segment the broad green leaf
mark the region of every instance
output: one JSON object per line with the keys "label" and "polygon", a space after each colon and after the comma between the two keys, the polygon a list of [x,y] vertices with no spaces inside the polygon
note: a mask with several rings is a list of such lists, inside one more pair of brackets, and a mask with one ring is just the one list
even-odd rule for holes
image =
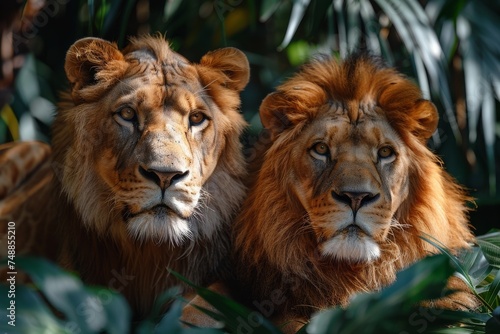
{"label": "broad green leaf", "polygon": [[468,274],[471,280],[473,286],[477,287],[481,283],[483,282],[493,269],[488,262],[482,251],[479,247],[472,247],[474,248],[463,250],[458,256],[458,260],[461,262],[464,269]]}
{"label": "broad green leaf", "polygon": [[499,306],[498,303],[500,296],[500,270],[497,270],[495,277],[491,283],[488,288],[488,291],[485,293],[484,298],[489,305],[490,305],[492,309]]}
{"label": "broad green leaf", "polygon": [[307,333],[314,334],[340,333],[344,334],[357,333],[400,333],[406,330],[415,332],[418,328],[419,319],[426,316],[436,318],[436,324],[441,322],[437,321],[440,311],[414,307],[419,301],[437,298],[441,296],[446,280],[453,271],[446,255],[436,255],[422,260],[399,273],[395,282],[379,292],[368,294],[362,294],[354,297],[346,309],[336,308],[324,311],[315,315],[307,327]]}
{"label": "broad green leaf", "polygon": [[[2,320],[0,323],[0,332],[5,333],[45,333],[49,334],[56,333],[68,333],[72,325],[56,317],[41,298],[38,292],[25,285],[17,284],[14,298],[8,298],[9,285],[0,285],[0,294],[3,296],[0,299],[0,316]],[[8,323],[11,321],[9,308],[11,299],[15,302],[15,322]],[[15,326],[10,325],[15,323]]]}
{"label": "broad green leaf", "polygon": [[476,240],[477,243],[480,247],[484,254],[484,255],[490,264],[495,267],[500,268],[500,232],[491,233],[486,235],[477,237]]}
{"label": "broad green leaf", "polygon": [[475,287],[473,282],[468,273],[468,271],[460,261],[452,254],[450,252],[440,241],[430,235],[427,234],[421,237],[423,240],[429,243],[438,249],[441,253],[446,255],[450,260],[453,264],[458,273],[460,278],[462,278],[469,288],[473,291]]}
{"label": "broad green leaf", "polygon": [[[107,330],[111,333],[119,333],[128,328],[130,316],[128,306],[122,296],[112,291],[105,289],[97,290],[93,293],[91,288],[85,287],[81,281],[76,277],[66,272],[54,264],[42,258],[26,257],[16,257],[16,267],[27,274],[52,306],[60,312],[62,312],[70,322],[74,323],[74,327],[86,333],[94,333]],[[7,261],[2,261],[3,265]]]}

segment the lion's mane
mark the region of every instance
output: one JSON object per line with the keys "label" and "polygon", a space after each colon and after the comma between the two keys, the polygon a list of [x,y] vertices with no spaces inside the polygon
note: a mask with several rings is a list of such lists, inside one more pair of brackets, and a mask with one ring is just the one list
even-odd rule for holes
{"label": "lion's mane", "polygon": [[[468,228],[468,198],[463,189],[445,172],[440,161],[426,146],[426,141],[437,127],[437,114],[432,104],[424,100],[419,89],[405,77],[369,56],[355,54],[342,63],[326,57],[312,61],[265,99],[260,108],[261,119],[268,132],[260,146],[264,147],[257,155],[252,170],[256,171],[246,200],[234,226],[235,262],[238,291],[243,291],[244,299],[267,316],[289,314],[307,318],[317,310],[335,305],[346,305],[350,297],[357,293],[376,290],[394,281],[397,271],[437,250],[420,237],[430,235],[451,249],[466,248],[473,237]],[[404,143],[411,164],[406,176],[409,192],[392,218],[399,223],[390,229],[385,242],[380,245],[380,258],[370,262],[351,262],[322,256],[306,209],[290,186],[295,181],[291,175],[296,160],[292,155],[292,148],[298,145],[305,130],[324,109],[325,105],[358,105],[369,99],[385,117]]]}

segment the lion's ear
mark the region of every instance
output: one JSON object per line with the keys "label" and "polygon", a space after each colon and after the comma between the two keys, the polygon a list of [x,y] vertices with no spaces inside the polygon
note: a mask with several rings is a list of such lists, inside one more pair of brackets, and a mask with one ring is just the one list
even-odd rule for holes
{"label": "lion's ear", "polygon": [[307,119],[310,113],[302,111],[304,107],[300,100],[288,95],[283,91],[278,91],[268,94],[261,104],[259,111],[261,121],[264,127],[271,132],[273,141],[281,132]]}
{"label": "lion's ear", "polygon": [[437,110],[434,104],[427,100],[422,99],[417,101],[415,106],[414,113],[414,117],[418,123],[418,127],[413,131],[415,135],[425,141],[430,138],[437,128],[439,118]]}
{"label": "lion's ear", "polygon": [[74,43],[67,52],[65,63],[65,71],[68,79],[72,86],[72,95],[74,99],[82,97],[81,91],[90,86],[93,86],[99,83],[103,83],[107,86],[117,80],[127,67],[123,54],[119,51],[116,45],[101,39],[89,37],[81,39]]}
{"label": "lion's ear", "polygon": [[229,88],[233,89],[239,92],[246,86],[249,80],[250,71],[248,59],[243,52],[235,48],[228,47],[209,52],[203,56],[199,63],[202,65],[217,70],[221,71],[226,77],[225,85]]}

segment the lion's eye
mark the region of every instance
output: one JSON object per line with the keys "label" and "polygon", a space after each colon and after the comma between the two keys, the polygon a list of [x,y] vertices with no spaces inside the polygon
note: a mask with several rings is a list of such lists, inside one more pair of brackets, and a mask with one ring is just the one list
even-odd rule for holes
{"label": "lion's eye", "polygon": [[314,152],[320,155],[326,155],[329,153],[329,149],[327,145],[324,143],[316,143],[312,148]]}
{"label": "lion's eye", "polygon": [[189,120],[191,126],[196,126],[202,124],[207,118],[205,114],[201,112],[195,112],[191,114],[190,113]]}
{"label": "lion's eye", "polygon": [[135,120],[136,118],[136,113],[132,108],[128,107],[123,107],[118,113],[119,115],[122,119],[130,122]]}
{"label": "lion's eye", "polygon": [[395,154],[394,150],[390,147],[388,146],[384,146],[378,150],[378,156],[381,158],[388,158],[394,155]]}

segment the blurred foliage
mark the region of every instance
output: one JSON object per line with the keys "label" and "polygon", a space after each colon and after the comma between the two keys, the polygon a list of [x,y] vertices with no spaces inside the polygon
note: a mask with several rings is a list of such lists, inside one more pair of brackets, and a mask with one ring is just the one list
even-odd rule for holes
{"label": "blurred foliage", "polygon": [[[492,232],[478,238],[478,245],[461,253],[456,258],[429,235],[425,239],[441,250],[442,254],[428,257],[416,263],[398,274],[395,283],[378,292],[356,295],[347,308],[333,308],[319,312],[298,332],[311,334],[344,333],[485,333],[489,334],[498,333],[500,321],[500,231]],[[247,308],[226,297],[192,284],[177,273],[172,272],[178,279],[193,286],[197,293],[217,309],[219,313],[200,309],[223,324],[223,328],[197,328],[181,323],[180,318],[184,302],[179,289],[172,288],[159,297],[154,310],[148,318],[138,323],[132,323],[128,306],[121,295],[102,287],[87,287],[77,278],[44,259],[19,256],[15,261],[17,270],[28,274],[34,285],[16,285],[14,299],[2,298],[0,302],[0,316],[8,320],[10,300],[15,300],[16,327],[9,326],[5,321],[0,322],[0,330],[11,333],[146,333],[212,334],[219,333],[281,333],[278,326],[274,325],[257,312]],[[447,294],[443,292],[447,279],[454,273],[466,282],[482,303],[477,312],[454,311],[431,309],[418,305],[421,301],[438,298]],[[10,286],[3,284],[0,288],[0,295],[8,296]],[[170,303],[170,310],[162,316],[161,310],[164,303]],[[7,266],[7,259],[1,265]]]}
{"label": "blurred foliage", "polygon": [[441,114],[439,127],[429,144],[442,158],[449,172],[471,190],[471,194],[488,214],[476,217],[474,223],[483,232],[497,223],[500,210],[500,196],[497,192],[500,169],[500,149],[498,145],[500,126],[498,121],[500,89],[500,44],[497,40],[500,35],[500,2],[493,0],[209,0],[196,1],[164,0],[155,1],[140,0],[25,0],[20,22],[13,36],[14,49],[31,49],[18,73],[13,96],[8,105],[0,107],[0,142],[21,138],[50,141],[50,128],[59,92],[67,87],[63,69],[65,53],[70,45],[79,38],[91,35],[115,41],[122,47],[126,44],[128,36],[160,32],[169,39],[174,49],[195,62],[207,51],[224,46],[234,46],[246,52],[252,67],[252,79],[242,95],[242,111],[251,126],[244,140],[246,145],[252,145],[261,128],[258,112],[260,101],[301,64],[316,53],[327,53],[341,57],[356,49],[364,49],[381,56],[391,65],[416,80],[426,96],[435,102]]}

